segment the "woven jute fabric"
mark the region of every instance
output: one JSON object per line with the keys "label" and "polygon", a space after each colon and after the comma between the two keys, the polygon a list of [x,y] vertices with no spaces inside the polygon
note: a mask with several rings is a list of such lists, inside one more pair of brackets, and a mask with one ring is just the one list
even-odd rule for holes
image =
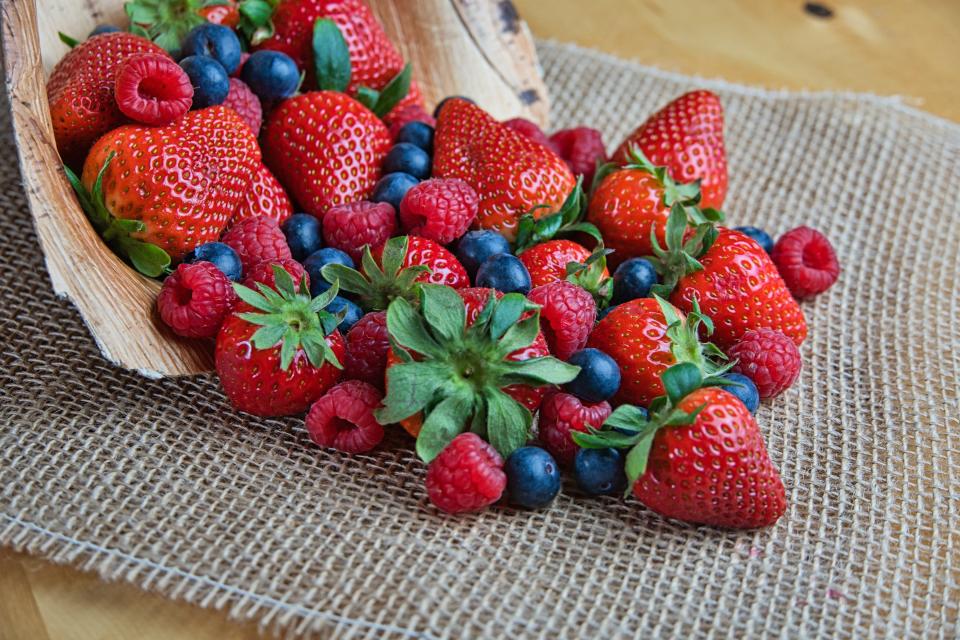
{"label": "woven jute fabric", "polygon": [[13,143],[4,136],[0,172],[0,543],[197,604],[224,609],[237,619],[258,619],[266,632],[342,637],[707,638],[957,638],[960,571],[960,375],[960,127],[907,108],[896,100],[857,95],[794,94],[675,76],[565,45],[541,42],[540,53],[553,100],[555,125],[596,124],[612,146],[654,109],[691,87],[707,86],[723,98],[731,179],[726,211],[732,224],[757,224],[776,234],[804,223],[820,229],[834,242],[844,270],[836,287],[803,307],[810,325],[801,378],[788,392],[762,406],[757,417],[787,489],[789,508],[777,525],[757,532],[730,532],[666,521],[631,500],[583,498],[569,486],[549,509],[528,513],[501,507],[467,517],[443,517],[429,505],[423,487],[424,468],[398,433],[371,455],[346,455],[312,446],[299,419],[255,420],[233,412],[212,376],[154,381],[115,368],[102,358],[74,308],[52,295],[19,182]]}

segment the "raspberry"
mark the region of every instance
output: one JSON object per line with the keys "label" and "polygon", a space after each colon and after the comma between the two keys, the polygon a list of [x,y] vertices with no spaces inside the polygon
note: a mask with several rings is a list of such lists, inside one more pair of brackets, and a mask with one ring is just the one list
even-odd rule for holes
{"label": "raspberry", "polygon": [[255,267],[258,263],[269,260],[291,259],[292,255],[278,221],[270,217],[261,216],[243,219],[232,226],[220,240],[235,250],[240,257],[244,272]]}
{"label": "raspberry", "polygon": [[596,304],[591,294],[581,287],[570,282],[561,280],[553,282],[535,288],[527,295],[530,300],[541,306],[540,317],[541,330],[553,354],[561,360],[566,360],[575,352],[584,347],[596,320]]}
{"label": "raspberry", "polygon": [[126,58],[121,64],[117,73],[114,89],[116,103],[122,113],[133,120],[150,125],[164,125],[172,122],[190,110],[194,91],[189,78],[184,70],[175,62],[167,56],[149,53],[143,53]]}
{"label": "raspberry", "polygon": [[572,463],[579,446],[572,440],[571,431],[586,432],[588,425],[597,430],[612,412],[611,406],[607,401],[591,404],[584,404],[578,397],[562,392],[553,392],[544,400],[540,410],[539,421],[539,437],[547,449],[561,465],[568,466]]}
{"label": "raspberry", "polygon": [[388,117],[389,123],[389,132],[391,140],[395,140],[397,135],[402,127],[410,122],[415,121],[423,122],[432,126],[436,126],[436,121],[420,104],[410,104],[410,105],[399,107],[390,112]]}
{"label": "raspberry", "polygon": [[272,289],[276,289],[274,266],[280,266],[290,275],[299,290],[301,280],[305,280],[308,289],[310,285],[309,277],[304,268],[300,263],[292,259],[280,259],[260,262],[246,274],[242,284],[247,287],[259,292],[256,283],[262,283]]}
{"label": "raspberry", "polygon": [[434,240],[442,244],[451,243],[465,233],[477,216],[479,205],[478,195],[470,185],[460,179],[432,179],[423,181],[409,190],[400,204],[399,216],[401,222],[408,233]]}
{"label": "raspberry", "polygon": [[157,308],[161,318],[177,335],[193,338],[203,338],[212,337],[216,335],[223,321],[230,312],[236,298],[231,282],[216,266],[209,262],[202,261],[190,264],[180,264],[174,272],[165,279],[157,299]]}
{"label": "raspberry", "polygon": [[840,266],[834,249],[828,239],[820,232],[811,228],[803,226],[787,232],[776,242],[771,253],[771,257],[785,283],[796,299],[807,299],[826,291],[839,278]]}
{"label": "raspberry", "polygon": [[328,246],[345,251],[357,264],[361,260],[364,246],[369,245],[374,247],[383,243],[395,233],[397,226],[395,212],[391,204],[362,201],[331,207],[322,218],[324,237]]}
{"label": "raspberry", "polygon": [[263,117],[262,107],[259,99],[245,83],[236,78],[231,78],[229,82],[229,91],[223,105],[232,108],[251,129],[255,136],[259,134]]}
{"label": "raspberry", "polygon": [[335,449],[349,453],[362,453],[370,451],[380,443],[384,436],[384,430],[374,416],[374,411],[380,404],[383,398],[382,393],[371,385],[362,381],[350,380],[336,385],[331,388],[312,405],[306,417],[306,427],[311,438],[317,445]]}
{"label": "raspberry", "polygon": [[555,152],[557,151],[554,145],[537,124],[529,120],[522,118],[513,118],[503,122],[503,125],[519,133],[525,137]]}
{"label": "raspberry", "polygon": [[799,350],[792,340],[779,331],[765,328],[747,331],[735,345],[728,350],[729,359],[737,361],[731,370],[747,376],[755,383],[761,398],[770,398],[776,396],[794,383],[799,375],[802,364]]}
{"label": "raspberry", "polygon": [[386,322],[386,311],[380,311],[366,314],[346,333],[346,353],[344,365],[346,378],[361,380],[383,389],[387,355],[390,348]]}
{"label": "raspberry", "polygon": [[602,139],[602,135],[598,130],[587,127],[577,127],[556,132],[550,138],[557,152],[566,162],[575,175],[579,174],[584,176],[584,182],[587,188],[592,182],[596,167],[597,161],[603,162],[607,161],[607,154]]}
{"label": "raspberry", "polygon": [[470,432],[457,435],[429,465],[426,476],[427,495],[436,507],[448,513],[460,513],[480,510],[498,501],[505,490],[507,479],[503,470],[504,461],[496,450],[476,434]]}
{"label": "raspberry", "polygon": [[282,224],[293,214],[293,207],[289,198],[277,179],[266,166],[261,164],[253,176],[249,187],[232,218],[231,224],[235,224],[241,220],[263,216],[273,218]]}

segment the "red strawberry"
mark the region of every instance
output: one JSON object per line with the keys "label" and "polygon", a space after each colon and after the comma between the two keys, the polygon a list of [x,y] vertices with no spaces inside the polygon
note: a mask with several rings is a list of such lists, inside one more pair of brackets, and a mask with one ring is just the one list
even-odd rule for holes
{"label": "red strawberry", "polygon": [[345,94],[329,91],[305,93],[283,101],[269,116],[262,135],[262,144],[265,162],[298,203],[308,212],[321,218],[330,207],[362,199],[369,195],[380,176],[380,165],[391,144],[390,136],[384,124],[371,111]]}
{"label": "red strawberry", "polygon": [[566,360],[576,351],[584,347],[596,321],[596,305],[590,293],[581,287],[565,280],[560,280],[536,287],[528,295],[529,299],[540,306],[541,329],[553,354],[562,360]]}
{"label": "red strawberry", "polygon": [[[571,263],[586,264],[591,255],[590,251],[581,245],[569,240],[549,240],[523,251],[519,257],[530,273],[532,286],[536,287],[567,278],[567,265]],[[604,267],[602,274],[603,279],[609,277],[609,272]]]}
{"label": "red strawberry", "polygon": [[514,130],[523,135],[532,141],[548,148],[552,151],[556,152],[558,151],[552,142],[540,128],[536,123],[524,118],[514,118],[503,121],[504,125]]}
{"label": "red strawberry", "polygon": [[[400,268],[407,268],[417,266],[425,266],[431,272],[422,274],[417,278],[417,282],[426,282],[447,285],[457,289],[469,286],[469,277],[465,269],[454,254],[433,240],[417,236],[408,236],[408,248]],[[384,244],[373,250],[373,257],[380,263]]]}
{"label": "red strawberry", "polygon": [[472,186],[480,198],[479,213],[474,226],[485,229],[496,229],[512,240],[515,236],[519,218],[530,211],[537,219],[557,211],[577,184],[566,163],[550,150],[499,122],[477,106],[463,99],[451,99],[446,102],[439,116],[434,141],[433,176],[440,178],[459,178]]}
{"label": "red strawberry", "polygon": [[674,180],[687,183],[699,180],[702,194],[701,207],[721,209],[727,189],[727,164],[723,134],[724,121],[722,108],[719,98],[709,91],[701,90],[684,94],[650,117],[621,144],[614,155],[614,162],[630,162],[632,147],[636,147],[656,165],[666,166]]}
{"label": "red strawberry", "polygon": [[249,188],[242,199],[231,220],[232,225],[249,218],[258,217],[266,217],[274,219],[281,224],[293,214],[293,205],[280,183],[265,165],[260,164],[253,175]]}
{"label": "red strawberry", "polygon": [[236,0],[218,0],[218,4],[213,4],[202,7],[198,10],[199,15],[207,21],[214,24],[220,24],[232,28],[236,28],[240,23],[241,15]]}
{"label": "red strawberry", "polygon": [[310,283],[309,276],[301,264],[291,258],[278,258],[280,259],[266,260],[261,262],[256,265],[245,274],[242,284],[250,289],[257,290],[257,284],[261,283],[272,289],[277,289],[275,277],[275,267],[279,266],[284,269],[297,285],[303,280],[309,289]]}
{"label": "red strawberry", "polygon": [[[135,267],[148,275],[158,276],[171,259],[178,260],[197,246],[217,240],[247,189],[260,159],[257,141],[233,110],[218,106],[188,113],[172,125],[156,127],[137,125],[122,126],[101,137],[90,151],[84,166],[82,181],[71,180],[93,224],[118,252],[130,258]],[[93,205],[101,199],[105,210]]]}
{"label": "red strawberry", "polygon": [[80,44],[67,53],[53,69],[46,86],[55,140],[62,159],[68,165],[77,167],[81,165],[88,150],[99,137],[127,121],[115,101],[115,83],[122,62],[135,54],[150,53],[169,58],[165,51],[145,38],[128,33],[118,32],[95,36]]}
{"label": "red strawberry", "polygon": [[303,285],[297,290],[286,271],[278,267],[274,271],[278,295],[270,298],[240,285],[234,286],[243,303],[224,323],[217,337],[215,357],[216,369],[227,396],[237,410],[261,416],[282,416],[302,413],[339,380],[345,351],[343,339],[336,329],[336,318],[323,310],[338,292],[336,284],[312,301]]}

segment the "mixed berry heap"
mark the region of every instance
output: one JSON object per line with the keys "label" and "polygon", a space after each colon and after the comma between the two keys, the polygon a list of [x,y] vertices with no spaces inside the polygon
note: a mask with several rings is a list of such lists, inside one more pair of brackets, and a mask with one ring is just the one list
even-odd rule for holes
{"label": "mixed berry heap", "polygon": [[214,340],[216,369],[227,397],[237,410],[260,416],[305,416],[306,431],[318,446],[355,454],[374,450],[390,429],[409,432],[426,467],[426,495],[440,511],[478,511],[502,500],[528,509],[547,507],[560,492],[562,472],[572,473],[582,495],[632,495],[648,508],[670,518],[721,527],[750,528],[771,525],[786,511],[786,494],[753,414],[798,379],[807,324],[798,301],[823,293],[841,271],[834,250],[823,234],[803,226],[777,240],[754,226],[726,228],[722,208],[728,184],[722,105],[708,90],[684,94],[647,119],[608,157],[600,132],[584,126],[546,134],[527,119],[498,121],[467,97],[451,96],[427,113],[412,73],[362,0],[138,0],[126,3],[131,28],[98,27],[84,43],[62,36],[72,48],[49,77],[48,94],[57,145],[81,205],[106,243],[143,275],[163,280],[156,311],[175,339]]}

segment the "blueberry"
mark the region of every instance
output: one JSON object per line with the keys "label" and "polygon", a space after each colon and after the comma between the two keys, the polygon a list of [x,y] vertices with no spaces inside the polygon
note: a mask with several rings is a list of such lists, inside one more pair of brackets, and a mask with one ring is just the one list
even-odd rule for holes
{"label": "blueberry", "polygon": [[387,154],[382,163],[382,169],[385,174],[396,173],[405,173],[421,180],[430,177],[431,169],[431,159],[428,153],[422,149],[410,143],[403,142],[393,146]]}
{"label": "blueberry", "polygon": [[281,52],[269,50],[261,50],[253,53],[244,64],[241,73],[242,80],[247,84],[256,95],[265,100],[282,99],[292,96],[296,91],[300,83],[300,73],[295,62],[287,55]]}
{"label": "blueberry", "polygon": [[475,279],[476,273],[480,265],[493,255],[510,253],[510,246],[505,237],[495,231],[485,230],[467,232],[459,241],[455,255],[465,268],[471,279]]}
{"label": "blueberry", "polygon": [[325,309],[327,311],[331,313],[338,313],[343,310],[347,310],[337,329],[344,335],[352,326],[362,318],[364,314],[361,308],[356,304],[348,299],[336,296]]}
{"label": "blueberry", "polygon": [[651,288],[657,281],[657,275],[653,266],[648,260],[641,258],[631,258],[620,265],[616,270],[613,277],[613,294],[612,303],[617,304],[638,298],[644,298],[649,297]]}
{"label": "blueberry", "polygon": [[614,395],[619,388],[621,380],[620,370],[615,360],[599,349],[587,348],[573,353],[568,360],[569,364],[578,366],[582,368],[574,380],[565,385],[565,389],[582,400],[591,403],[599,402],[607,399]]}
{"label": "blueberry", "polygon": [[404,125],[397,134],[396,143],[409,143],[414,145],[428,153],[432,153],[433,147],[434,131],[434,127],[420,121],[411,121]]}
{"label": "blueberry", "polygon": [[736,230],[741,232],[755,240],[768,254],[772,251],[774,244],[772,237],[765,231],[759,228],[751,226],[742,226],[734,228]]}
{"label": "blueberry", "polygon": [[385,175],[376,183],[370,200],[374,202],[385,202],[391,204],[395,210],[399,210],[400,203],[408,190],[419,183],[416,177],[403,173],[389,173]]}
{"label": "blueberry", "polygon": [[344,252],[334,248],[327,247],[318,250],[309,255],[302,263],[310,279],[311,285],[311,295],[316,296],[330,288],[331,284],[323,278],[321,271],[323,267],[328,264],[341,264],[351,268],[355,267],[353,260]]}
{"label": "blueberry", "polygon": [[194,89],[192,109],[200,109],[221,104],[226,98],[229,91],[229,77],[223,66],[212,58],[204,56],[187,56],[180,61],[181,68],[186,72]]}
{"label": "blueberry", "polygon": [[121,29],[115,26],[107,24],[97,25],[89,34],[87,38],[108,33],[121,32]]}
{"label": "blueberry", "polygon": [[205,23],[192,29],[185,38],[182,48],[183,56],[205,56],[213,58],[221,64],[228,74],[233,73],[238,67],[240,63],[242,50],[240,41],[235,32],[228,27],[219,24]]}
{"label": "blueberry", "polygon": [[481,264],[476,273],[476,287],[490,287],[505,293],[517,292],[525,295],[530,292],[532,285],[530,274],[524,264],[515,256],[508,253],[501,253],[490,257]]}
{"label": "blueberry", "polygon": [[759,406],[759,394],[757,388],[752,380],[748,377],[738,373],[729,372],[722,375],[722,377],[738,384],[723,385],[722,388],[740,399],[751,413],[755,413]]}
{"label": "blueberry", "polygon": [[[644,420],[649,420],[649,413],[647,409],[640,406],[636,406],[635,408],[642,418]],[[635,431],[625,429],[617,427],[613,427],[613,431],[627,435],[635,435]]]}
{"label": "blueberry", "polygon": [[507,477],[507,490],[511,503],[526,508],[540,508],[550,503],[560,491],[560,473],[556,461],[546,450],[533,446],[525,446],[514,451],[506,461],[505,470]]}
{"label": "blueberry", "polygon": [[464,96],[453,95],[444,98],[437,104],[434,110],[433,115],[434,118],[438,118],[441,111],[446,102],[454,98],[458,98],[474,104],[475,104],[474,100]]}
{"label": "blueberry", "polygon": [[624,468],[624,457],[620,450],[613,448],[603,449],[581,449],[577,451],[574,460],[574,475],[579,488],[589,495],[609,495],[622,493],[626,486],[627,480]]}
{"label": "blueberry", "polygon": [[281,226],[294,259],[301,262],[322,247],[322,235],[320,222],[316,217],[305,213],[296,213],[286,220]]}
{"label": "blueberry", "polygon": [[616,305],[612,305],[598,312],[597,317],[598,322],[606,317],[612,310],[616,308]]}
{"label": "blueberry", "polygon": [[184,256],[183,262],[190,263],[201,261],[211,262],[232,281],[240,281],[242,277],[242,263],[236,251],[226,244],[219,242],[212,242],[201,245]]}

